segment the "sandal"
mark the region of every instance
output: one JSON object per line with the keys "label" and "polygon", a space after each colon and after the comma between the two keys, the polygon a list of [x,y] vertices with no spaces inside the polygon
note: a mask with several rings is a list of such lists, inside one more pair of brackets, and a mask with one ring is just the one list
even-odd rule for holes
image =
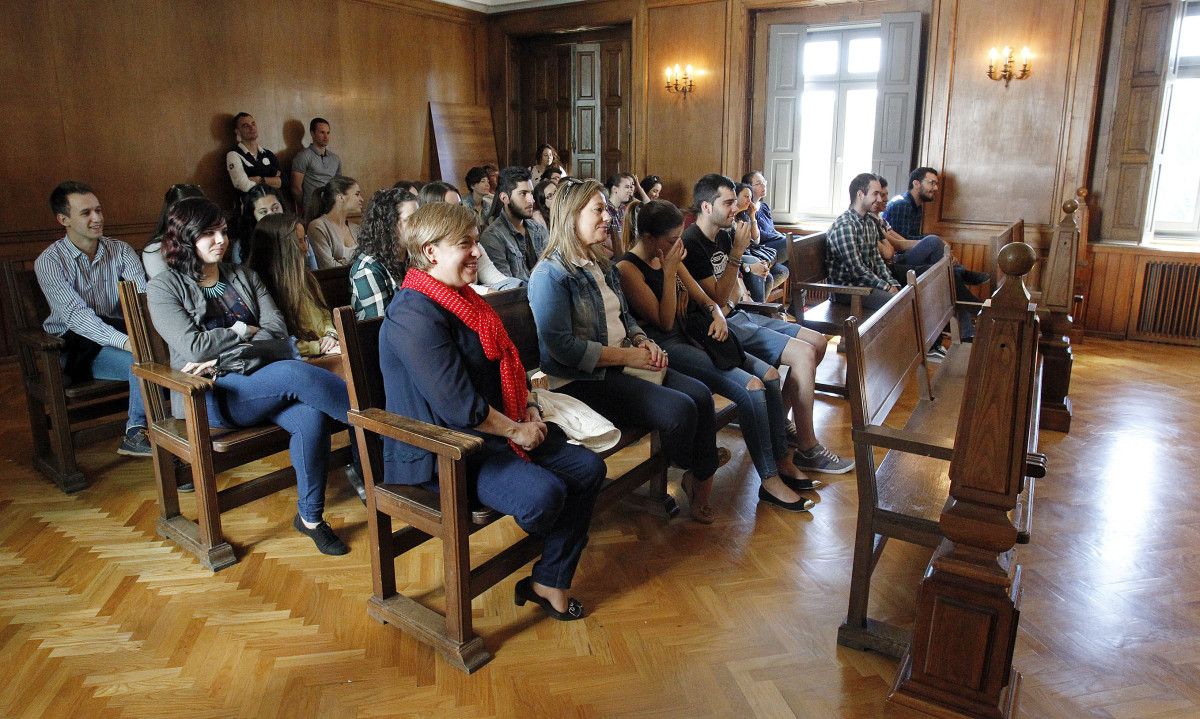
{"label": "sandal", "polygon": [[[698,504],[694,498],[698,481],[690,471],[684,474],[681,480],[681,487],[689,501],[690,515],[694,521],[705,525],[712,524],[715,519],[715,511],[709,502]],[[705,481],[712,481],[711,478]]]}

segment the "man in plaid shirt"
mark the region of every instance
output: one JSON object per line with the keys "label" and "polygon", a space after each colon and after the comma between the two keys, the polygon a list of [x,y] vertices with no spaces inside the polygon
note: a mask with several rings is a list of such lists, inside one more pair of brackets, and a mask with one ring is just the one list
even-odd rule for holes
{"label": "man in plaid shirt", "polygon": [[[851,206],[834,221],[827,233],[826,244],[826,267],[830,283],[851,286],[873,288],[871,294],[862,298],[864,308],[878,309],[900,290],[878,250],[879,242],[883,240],[880,225],[869,214],[875,204],[885,198],[879,178],[869,172],[854,177],[849,188]],[[834,301],[849,304],[849,296],[833,294]]]}

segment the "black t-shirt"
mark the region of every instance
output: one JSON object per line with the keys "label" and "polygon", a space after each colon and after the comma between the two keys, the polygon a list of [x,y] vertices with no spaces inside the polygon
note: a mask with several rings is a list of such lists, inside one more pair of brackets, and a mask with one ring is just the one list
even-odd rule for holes
{"label": "black t-shirt", "polygon": [[[686,229],[682,236],[687,254],[683,263],[697,283],[711,276],[719,281],[729,265],[729,255],[733,246],[733,235],[730,229],[719,230],[714,240],[710,241],[696,223]],[[736,258],[733,267],[736,271],[740,269],[740,258]]]}

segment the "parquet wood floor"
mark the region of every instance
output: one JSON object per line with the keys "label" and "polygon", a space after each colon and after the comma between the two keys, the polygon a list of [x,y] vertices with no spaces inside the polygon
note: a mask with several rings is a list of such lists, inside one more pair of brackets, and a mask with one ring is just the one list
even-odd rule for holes
{"label": "parquet wood floor", "polygon": [[[787,514],[757,505],[752,467],[735,429],[720,436],[735,458],[718,475],[715,500],[721,518],[708,528],[680,518],[669,523],[622,508],[596,519],[575,586],[591,613],[584,622],[556,623],[510,602],[514,577],[474,601],[475,624],[497,658],[469,677],[442,664],[427,647],[366,617],[369,576],[364,511],[347,486],[331,478],[327,518],[353,546],[348,557],[324,558],[290,528],[295,492],[283,492],[225,515],[225,529],[242,561],[215,576],[154,532],[155,504],[148,463],[117,458],[113,442],[86,449],[81,460],[92,487],[68,498],[30,469],[28,431],[14,365],[0,370],[0,456],[5,468],[0,493],[0,717],[63,717],[912,717],[885,702],[896,664],[879,656],[838,648],[834,636],[845,611],[856,508],[853,474],[833,479],[811,516]],[[1072,434],[1042,433],[1051,475],[1039,484],[1032,544],[1018,548],[1027,575],[1016,665],[1024,674],[1020,713],[1026,717],[1200,717],[1200,565],[1191,552],[1200,542],[1194,483],[1200,471],[1195,370],[1200,350],[1089,339],[1078,349],[1073,388],[1076,413]],[[893,623],[910,623],[913,589],[928,558],[928,551],[895,542],[888,547],[876,572],[871,613]],[[848,411],[840,399],[818,400],[820,434],[836,451],[849,453]],[[412,592],[436,586],[440,570],[436,546],[401,564],[398,578]],[[481,533],[491,548],[521,531],[507,520]]]}

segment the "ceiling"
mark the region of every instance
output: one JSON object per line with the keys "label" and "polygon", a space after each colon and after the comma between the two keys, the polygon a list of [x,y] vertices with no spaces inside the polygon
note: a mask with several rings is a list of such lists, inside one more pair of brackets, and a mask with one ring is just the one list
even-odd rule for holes
{"label": "ceiling", "polygon": [[489,14],[532,8],[538,8],[580,3],[584,0],[433,0],[436,2]]}

